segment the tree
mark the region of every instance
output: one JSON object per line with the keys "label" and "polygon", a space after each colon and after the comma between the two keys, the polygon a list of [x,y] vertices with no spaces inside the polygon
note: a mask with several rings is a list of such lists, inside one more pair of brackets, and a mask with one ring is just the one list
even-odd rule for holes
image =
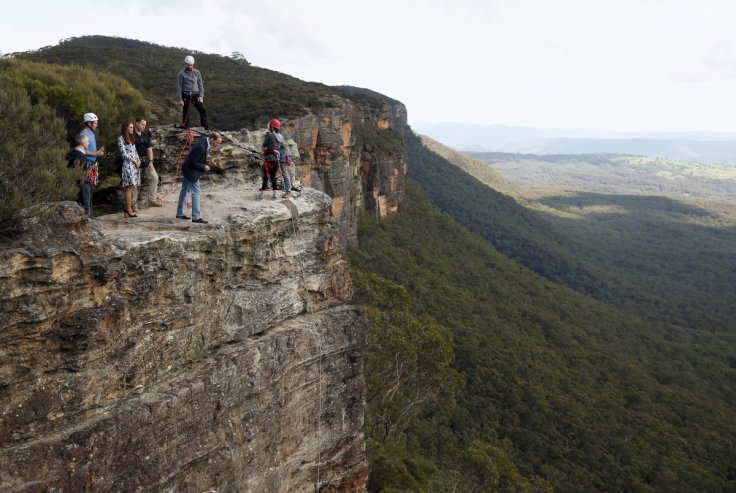
{"label": "tree", "polygon": [[65,139],[64,123],[51,108],[44,104],[33,104],[25,89],[20,87],[7,77],[3,75],[0,79],[0,160],[0,211],[0,235],[8,235],[18,231],[21,210],[41,202],[48,202],[74,198],[74,173],[66,168],[65,154],[68,149]]}

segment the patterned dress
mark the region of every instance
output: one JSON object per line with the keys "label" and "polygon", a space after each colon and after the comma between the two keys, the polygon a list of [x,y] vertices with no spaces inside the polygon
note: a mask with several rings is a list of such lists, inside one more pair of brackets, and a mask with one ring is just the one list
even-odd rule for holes
{"label": "patterned dress", "polygon": [[118,148],[123,159],[122,174],[122,187],[134,186],[139,187],[141,182],[140,181],[139,169],[138,165],[139,157],[134,143],[128,144],[126,143],[121,135],[117,140]]}

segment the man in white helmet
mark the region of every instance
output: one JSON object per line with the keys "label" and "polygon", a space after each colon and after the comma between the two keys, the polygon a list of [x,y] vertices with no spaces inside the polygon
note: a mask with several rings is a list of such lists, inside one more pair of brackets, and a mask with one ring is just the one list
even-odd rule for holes
{"label": "man in white helmet", "polygon": [[88,146],[83,151],[88,162],[88,173],[85,180],[87,185],[82,192],[81,197],[85,204],[85,209],[89,217],[92,218],[91,200],[92,186],[97,184],[99,173],[99,169],[96,161],[98,157],[104,156],[105,152],[104,146],[97,150],[95,131],[98,125],[98,117],[93,113],[84,113],[83,120],[85,124],[85,128],[80,131],[80,135],[86,136],[88,140]]}
{"label": "man in white helmet", "polygon": [[194,68],[195,59],[191,56],[187,56],[184,61],[185,67],[178,73],[176,84],[176,95],[178,104],[183,107],[183,112],[182,123],[184,128],[189,128],[190,115],[191,105],[193,104],[199,113],[201,126],[208,131],[207,112],[203,102],[204,93],[203,80],[199,71]]}
{"label": "man in white helmet", "polygon": [[98,117],[92,112],[84,114],[83,119],[86,127],[79,133],[86,135],[89,140],[89,145],[85,152],[88,160],[94,163],[96,162],[96,158],[104,156],[105,151],[103,147],[97,150],[96,145],[95,131],[98,125]]}

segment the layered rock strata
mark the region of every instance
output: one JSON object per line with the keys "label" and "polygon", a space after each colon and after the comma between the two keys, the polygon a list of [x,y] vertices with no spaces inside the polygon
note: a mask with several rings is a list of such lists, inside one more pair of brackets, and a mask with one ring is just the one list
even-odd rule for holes
{"label": "layered rock strata", "polygon": [[[282,131],[295,164],[291,169],[292,180],[325,193],[332,197],[332,211],[337,223],[338,233],[344,245],[351,247],[357,246],[357,221],[361,214],[367,213],[383,219],[395,214],[404,194],[407,164],[405,150],[400,133],[406,126],[406,110],[402,103],[392,101],[362,105],[343,98],[336,98],[334,108],[322,108],[298,119],[282,121]],[[223,132],[223,144],[211,163],[215,172],[226,173],[229,181],[241,181],[260,188],[260,155],[265,129],[255,131]],[[177,164],[181,164],[187,148],[187,132],[173,127],[152,128],[152,141],[156,150],[155,160],[166,175],[164,188],[176,173]],[[194,128],[191,133],[195,140],[205,133],[202,129]]]}
{"label": "layered rock strata", "polygon": [[362,362],[367,327],[363,311],[345,304],[351,296],[351,285],[327,195],[307,188],[296,201],[264,203],[252,201],[252,191],[210,184],[204,187],[204,200],[211,224],[204,225],[173,219],[173,205],[143,210],[135,221],[123,221],[119,215],[89,222],[76,204],[66,203],[28,213],[23,237],[0,244],[0,413],[0,491],[235,491],[240,492],[363,491],[367,474],[362,433],[364,398]]}

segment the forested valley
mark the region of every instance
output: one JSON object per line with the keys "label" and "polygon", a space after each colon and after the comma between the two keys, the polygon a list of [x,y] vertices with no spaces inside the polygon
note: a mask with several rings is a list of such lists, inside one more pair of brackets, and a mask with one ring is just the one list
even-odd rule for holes
{"label": "forested valley", "polygon": [[[476,161],[464,168],[429,149],[407,128],[403,134],[408,160],[409,185],[397,216],[383,221],[363,217],[359,227],[359,247],[348,253],[355,290],[354,303],[365,306],[372,325],[364,368],[368,387],[365,429],[370,467],[369,492],[736,492],[736,308],[736,224],[731,206],[699,203],[641,189],[627,194],[631,184],[605,190],[571,190],[576,181],[553,190],[526,195],[525,186]],[[35,173],[25,182],[3,190],[13,211],[29,205],[28,183],[43,184],[49,191],[64,173],[63,153],[89,104],[106,108],[108,118],[100,123],[100,142],[110,145],[123,112],[142,112],[155,124],[177,121],[172,79],[186,51],[129,40],[91,37],[2,61],[0,96],[4,104],[4,155]],[[214,90],[209,100],[218,128],[256,127],[265,114],[295,117],[317,106],[328,107],[343,90],[303,81],[251,65],[243,58],[194,53]],[[42,197],[70,198],[71,190],[60,190]],[[371,129],[373,139],[394,130]]]}
{"label": "forested valley", "polygon": [[733,228],[719,222],[717,213],[658,197],[580,194],[575,204],[619,204],[619,213],[575,219],[520,205],[515,199],[494,190],[424,146],[414,135],[405,135],[412,185],[397,218],[382,223],[366,219],[360,228],[360,248],[350,256],[358,291],[355,299],[368,306],[373,328],[366,375],[382,375],[370,384],[367,430],[373,467],[370,486],[373,491],[736,491],[735,412],[730,404],[736,396],[736,336],[732,327],[736,259]]}

